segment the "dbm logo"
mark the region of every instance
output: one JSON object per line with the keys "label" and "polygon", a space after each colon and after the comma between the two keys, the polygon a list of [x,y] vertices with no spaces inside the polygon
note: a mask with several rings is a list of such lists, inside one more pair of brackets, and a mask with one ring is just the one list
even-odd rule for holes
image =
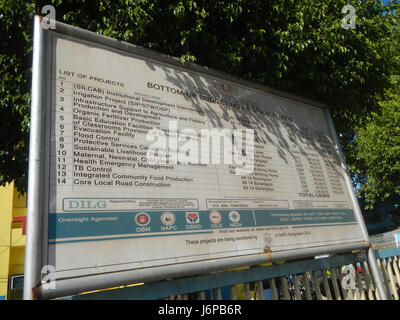
{"label": "dbm logo", "polygon": [[85,209],[93,209],[91,210],[98,209],[103,209],[107,207],[106,201],[104,200],[84,199],[64,199],[64,210],[67,211],[71,211]]}

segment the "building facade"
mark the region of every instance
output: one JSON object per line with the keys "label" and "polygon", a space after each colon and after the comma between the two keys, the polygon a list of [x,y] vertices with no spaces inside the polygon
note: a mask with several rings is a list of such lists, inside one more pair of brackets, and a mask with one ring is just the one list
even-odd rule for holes
{"label": "building facade", "polygon": [[15,299],[22,299],[23,278],[24,270],[25,237],[26,221],[26,195],[22,195],[14,188],[14,184],[12,183],[0,188],[0,300]]}

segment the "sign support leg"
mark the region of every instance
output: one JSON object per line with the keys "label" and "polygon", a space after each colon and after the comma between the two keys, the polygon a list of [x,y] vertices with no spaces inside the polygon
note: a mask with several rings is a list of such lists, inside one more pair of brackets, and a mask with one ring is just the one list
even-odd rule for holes
{"label": "sign support leg", "polygon": [[44,33],[41,26],[41,18],[35,15],[34,22],[34,43],[33,47],[32,84],[30,133],[29,160],[29,176],[27,198],[27,224],[25,254],[24,281],[23,300],[29,300],[34,299],[33,290],[36,286],[40,284],[40,279],[42,259],[42,205],[43,169],[43,154],[42,150],[44,145],[42,124],[44,115],[43,108],[43,79],[44,75],[42,71],[44,52],[43,42],[44,38]]}
{"label": "sign support leg", "polygon": [[[369,235],[362,214],[359,204],[355,196],[352,183],[349,175],[347,167],[345,163],[343,154],[339,140],[337,136],[336,132],[332,118],[328,109],[326,109],[326,112],[332,135],[335,143],[337,147],[337,151],[341,162],[342,167],[345,173],[346,185],[349,191],[356,216],[358,220],[365,240],[369,242]],[[371,272],[379,294],[381,300],[388,300],[381,275],[380,275],[375,256],[371,245],[368,249],[368,262],[371,268]]]}

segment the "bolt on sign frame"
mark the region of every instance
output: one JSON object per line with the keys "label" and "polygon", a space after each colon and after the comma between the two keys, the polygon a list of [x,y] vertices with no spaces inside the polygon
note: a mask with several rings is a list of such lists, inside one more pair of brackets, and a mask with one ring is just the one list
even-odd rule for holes
{"label": "bolt on sign frame", "polygon": [[[35,16],[34,41],[25,272],[24,299],[47,299],[133,283],[185,276],[236,267],[360,250],[369,248],[368,234],[355,196],[328,108],[323,104],[242,80],[198,65],[183,65],[175,58],[58,22],[53,29],[42,28],[43,17]],[[157,141],[155,155],[169,154],[166,162],[151,163],[148,156],[152,146],[148,142],[149,131]],[[376,261],[370,249],[370,261],[378,286],[383,287],[377,273]],[[198,150],[208,154],[198,162],[188,155],[197,155]],[[223,153],[218,145],[222,138],[228,151]],[[218,162],[223,154],[225,163]]]}

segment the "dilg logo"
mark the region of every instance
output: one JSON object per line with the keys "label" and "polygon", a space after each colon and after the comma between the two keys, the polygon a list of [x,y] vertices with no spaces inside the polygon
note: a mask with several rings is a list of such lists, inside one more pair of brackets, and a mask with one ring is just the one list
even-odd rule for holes
{"label": "dilg logo", "polygon": [[227,85],[223,83],[221,83],[221,87],[223,91],[227,92],[231,92],[231,87],[228,83]]}
{"label": "dilg logo", "polygon": [[221,83],[217,82],[216,85],[216,90],[220,93],[224,95],[235,96],[236,96],[239,94],[237,88],[228,83]]}
{"label": "dilg logo", "polygon": [[218,211],[214,210],[212,211],[211,211],[209,215],[209,220],[210,218],[211,223],[216,224],[217,224],[221,223],[222,219],[222,217],[220,213]]}
{"label": "dilg logo", "polygon": [[65,209],[67,210],[86,209],[102,209],[107,207],[106,201],[102,200],[82,199],[76,199],[72,200],[67,200]]}

